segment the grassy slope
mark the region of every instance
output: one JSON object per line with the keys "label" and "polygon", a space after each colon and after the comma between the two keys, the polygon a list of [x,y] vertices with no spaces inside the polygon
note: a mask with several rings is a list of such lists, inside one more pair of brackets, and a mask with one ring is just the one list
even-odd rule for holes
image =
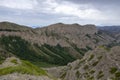
{"label": "grassy slope", "polygon": [[22,60],[22,64],[16,65],[18,66],[13,66],[2,68],[0,70],[0,76],[3,75],[4,75],[16,72],[19,73],[24,74],[37,75],[46,75],[47,77],[47,74],[43,69],[39,68],[27,61]]}

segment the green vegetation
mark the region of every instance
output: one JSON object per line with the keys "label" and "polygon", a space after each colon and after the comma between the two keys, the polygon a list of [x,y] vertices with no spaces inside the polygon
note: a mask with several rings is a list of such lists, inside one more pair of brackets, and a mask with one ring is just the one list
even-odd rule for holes
{"label": "green vegetation", "polygon": [[120,72],[116,72],[114,77],[111,77],[111,80],[120,80]]}
{"label": "green vegetation", "polygon": [[60,78],[64,79],[66,75],[66,72],[64,72],[61,76]]}
{"label": "green vegetation", "polygon": [[[25,40],[20,37],[16,36],[2,36],[0,39],[0,43],[3,47],[4,45],[5,50],[6,50],[11,53],[18,57],[19,58],[23,60],[26,60],[31,62],[36,65],[41,66],[45,66],[47,67],[57,65],[65,65],[69,62],[71,62],[75,60],[77,58],[75,58],[71,55],[69,53],[69,48],[63,47],[62,48],[59,44],[55,46],[51,46],[47,44],[45,44],[41,46],[40,46],[36,44],[31,44]],[[43,63],[45,64],[42,64]]]}
{"label": "green vegetation", "polygon": [[96,57],[99,59],[97,60],[101,60],[103,56]]}
{"label": "green vegetation", "polygon": [[89,38],[90,38],[92,37],[88,34],[84,35],[87,36]]}
{"label": "green vegetation", "polygon": [[98,47],[101,48],[102,48],[107,51],[110,51],[111,48],[107,47],[103,45],[102,45]]}
{"label": "green vegetation", "polygon": [[47,75],[47,74],[44,70],[39,68],[27,61],[23,61],[22,59],[22,64],[21,65],[9,67],[3,68],[0,69],[0,76],[3,75],[4,75],[17,72],[18,73],[24,74],[37,75]]}
{"label": "green vegetation", "polygon": [[48,62],[44,62],[40,61],[42,62],[31,62],[34,64],[39,67],[47,68],[50,67],[48,68],[52,67],[56,67],[59,66],[59,65],[47,63]]}
{"label": "green vegetation", "polygon": [[88,51],[93,49],[88,46],[85,47],[87,48],[78,48],[75,44],[71,44],[72,47],[83,56],[84,56],[84,54]]}
{"label": "green vegetation", "polygon": [[117,68],[116,67],[112,67],[110,70],[110,73],[113,74],[117,71]]}
{"label": "green vegetation", "polygon": [[91,56],[90,54],[90,58],[87,60],[89,61],[93,59],[94,57],[93,53]]}
{"label": "green vegetation", "polygon": [[3,36],[0,38],[0,42],[4,47],[7,51],[12,53],[21,59],[26,60],[35,61],[35,59],[38,59],[38,56],[34,54],[36,53],[32,50],[30,48],[31,45],[26,41],[25,40],[20,38],[21,37],[13,36]]}
{"label": "green vegetation", "polygon": [[[38,46],[38,48],[48,55],[52,57],[53,61],[51,61],[51,58],[49,59],[49,61],[51,61],[50,63],[52,63],[52,64],[61,64],[61,65],[67,64],[68,62],[71,62],[75,60],[75,58],[71,55],[68,53],[69,51],[68,51],[68,48],[62,47],[59,44],[55,46],[51,46],[46,44],[43,45],[41,47]],[[47,60],[48,60],[48,59]]]}
{"label": "green vegetation", "polygon": [[82,68],[85,70],[89,68],[89,67],[90,66],[86,65]]}
{"label": "green vegetation", "polygon": [[103,77],[104,76],[103,71],[99,71],[98,76],[97,74],[97,79],[99,79]]}
{"label": "green vegetation", "polygon": [[75,74],[78,79],[81,74],[79,71],[76,71],[76,74]]}
{"label": "green vegetation", "polygon": [[96,72],[93,70],[92,70],[88,73],[93,74]]}
{"label": "green vegetation", "polygon": [[16,64],[18,64],[17,59],[13,59],[9,62]]}
{"label": "green vegetation", "polygon": [[97,61],[93,63],[92,66],[96,66],[97,65],[99,61]]}
{"label": "green vegetation", "polygon": [[115,75],[116,78],[120,78],[120,72],[116,72]]}
{"label": "green vegetation", "polygon": [[5,59],[1,54],[0,57],[0,64],[2,64]]}
{"label": "green vegetation", "polygon": [[94,76],[90,76],[87,80],[94,80]]}
{"label": "green vegetation", "polygon": [[0,64],[4,63],[2,62],[4,61],[0,61]]}
{"label": "green vegetation", "polygon": [[96,44],[99,43],[99,39],[95,38],[94,39]]}

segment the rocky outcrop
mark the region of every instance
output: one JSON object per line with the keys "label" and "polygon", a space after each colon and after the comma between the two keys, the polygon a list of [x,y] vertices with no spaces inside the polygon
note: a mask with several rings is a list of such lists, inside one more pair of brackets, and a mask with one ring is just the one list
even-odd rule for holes
{"label": "rocky outcrop", "polygon": [[[119,51],[120,53],[120,47],[118,46],[114,47],[110,49],[109,49],[105,47],[101,46],[92,51],[90,51],[87,53],[86,54],[83,58],[84,59],[74,61],[74,62],[68,64],[67,67],[61,68],[60,69],[62,70],[56,71],[57,74],[61,74],[59,76],[53,73],[54,76],[62,78],[64,80],[119,80],[120,78],[120,56]],[[53,72],[50,70],[54,70],[55,72],[55,68],[51,68],[53,69],[48,69],[48,72],[52,74],[51,72]]]}

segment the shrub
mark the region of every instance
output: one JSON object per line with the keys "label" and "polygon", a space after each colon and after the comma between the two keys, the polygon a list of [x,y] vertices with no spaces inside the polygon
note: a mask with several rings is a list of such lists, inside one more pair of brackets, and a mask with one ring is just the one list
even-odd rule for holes
{"label": "shrub", "polygon": [[93,70],[91,70],[90,73],[91,74],[95,73],[95,71]]}
{"label": "shrub", "polygon": [[99,61],[97,61],[93,63],[92,66],[96,66],[97,65]]}
{"label": "shrub", "polygon": [[93,59],[94,57],[93,53],[88,60],[89,61]]}
{"label": "shrub", "polygon": [[112,67],[110,70],[110,73],[113,74],[117,71],[117,68],[116,67]]}
{"label": "shrub", "polygon": [[103,71],[99,71],[98,76],[97,74],[97,79],[99,79],[103,77],[104,76]]}
{"label": "shrub", "polygon": [[78,70],[76,73],[76,76],[78,79],[81,74]]}
{"label": "shrub", "polygon": [[94,76],[91,76],[91,77],[86,80],[94,80]]}
{"label": "shrub", "polygon": [[84,35],[87,36],[89,38],[90,38],[92,37],[88,34]]}
{"label": "shrub", "polygon": [[85,68],[85,70],[89,68],[88,64],[87,66],[86,64],[83,68],[84,70]]}
{"label": "shrub", "polygon": [[120,78],[120,72],[116,72],[115,75],[116,78]]}
{"label": "shrub", "polygon": [[102,59],[102,56],[100,56],[99,55],[98,60]]}

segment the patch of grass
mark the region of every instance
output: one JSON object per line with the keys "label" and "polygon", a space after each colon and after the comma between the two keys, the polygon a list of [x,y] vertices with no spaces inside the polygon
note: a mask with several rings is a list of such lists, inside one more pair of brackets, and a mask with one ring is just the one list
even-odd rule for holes
{"label": "patch of grass", "polygon": [[115,75],[116,78],[120,78],[120,72],[116,72]]}
{"label": "patch of grass", "polygon": [[90,76],[87,80],[94,80],[94,76]]}
{"label": "patch of grass", "polygon": [[78,79],[81,74],[79,71],[76,71],[76,76]]}
{"label": "patch of grass", "polygon": [[97,74],[97,79],[99,79],[103,77],[104,76],[103,71],[99,71],[98,76]]}
{"label": "patch of grass", "polygon": [[3,68],[0,69],[0,76],[3,75],[4,75],[17,72],[18,73],[24,74],[37,75],[47,75],[47,74],[44,70],[39,68],[27,61],[23,61],[22,59],[22,64],[21,65],[9,67]]}
{"label": "patch of grass", "polygon": [[110,51],[111,48],[107,47],[103,45],[102,45],[98,47],[101,48],[102,48],[107,51]]}
{"label": "patch of grass", "polygon": [[101,60],[103,56],[100,56],[99,55],[98,60]]}
{"label": "patch of grass", "polygon": [[47,68],[54,67],[58,67],[60,65],[51,64],[46,62],[42,62],[38,61],[40,62],[31,62],[34,64],[39,67]]}
{"label": "patch of grass", "polygon": [[85,70],[86,70],[90,67],[87,65],[86,65],[82,68]]}
{"label": "patch of grass", "polygon": [[61,75],[60,79],[61,77],[62,79],[65,78],[66,74],[66,72],[65,72]]}
{"label": "patch of grass", "polygon": [[13,59],[9,62],[16,64],[18,64],[17,59]]}
{"label": "patch of grass", "polygon": [[91,70],[90,73],[91,74],[95,73],[95,71],[93,70]]}
{"label": "patch of grass", "polygon": [[92,66],[96,66],[99,62],[100,61],[97,61],[93,63]]}
{"label": "patch of grass", "polygon": [[90,58],[87,60],[89,61],[93,59],[94,57],[93,53],[91,56],[90,54]]}
{"label": "patch of grass", "polygon": [[3,55],[0,55],[0,56],[0,64],[2,64],[4,62],[5,58],[1,56]]}
{"label": "patch of grass", "polygon": [[1,64],[5,61],[1,60],[0,63]]}
{"label": "patch of grass", "polygon": [[109,72],[112,74],[114,74],[117,70],[117,68],[116,67],[112,67]]}

